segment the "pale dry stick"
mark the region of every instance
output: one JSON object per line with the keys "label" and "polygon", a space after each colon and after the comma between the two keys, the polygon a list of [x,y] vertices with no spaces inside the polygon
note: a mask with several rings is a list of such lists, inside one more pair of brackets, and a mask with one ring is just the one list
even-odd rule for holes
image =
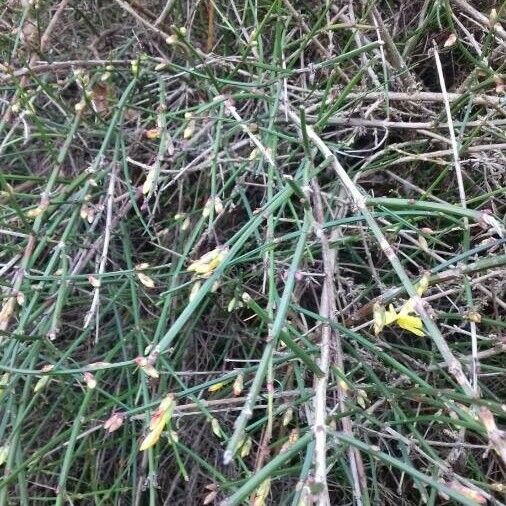
{"label": "pale dry stick", "polygon": [[[27,244],[24,250],[20,268],[17,271],[14,277],[12,291],[4,302],[0,309],[0,330],[5,331],[9,326],[10,320],[14,311],[16,300],[15,296],[20,290],[28,265],[31,256],[35,245],[35,234],[33,231],[28,237]],[[4,339],[0,336],[0,343]]]}
{"label": "pale dry stick", "polygon": [[[497,297],[497,295],[489,290],[480,283],[494,277],[503,277],[506,275],[506,271],[502,270],[490,272],[482,276],[475,278],[471,278],[469,282],[470,282],[471,286],[479,290],[491,299],[495,299],[496,303],[498,304],[506,310],[506,303]],[[457,287],[451,288],[444,290],[440,289],[441,291],[435,294],[424,297],[429,302],[457,293],[461,293],[461,287],[459,286]]]}
{"label": "pale dry stick", "polygon": [[43,52],[45,49],[50,37],[50,35],[53,30],[57,25],[60,17],[70,0],[62,0],[58,6],[53,16],[47,26],[46,29],[40,39],[40,52]]}
{"label": "pale dry stick", "polygon": [[[381,84],[368,58],[368,52],[362,52],[359,57],[361,61],[363,67],[366,68],[372,82],[375,87],[381,88]],[[348,12],[349,10],[349,19],[343,11],[338,14],[338,18],[344,22],[352,24],[356,23],[356,19],[355,14],[353,8],[353,2],[350,2]],[[363,47],[365,37],[360,30],[354,30],[353,36],[356,44],[357,48]],[[320,107],[319,103],[317,107]]]}
{"label": "pale dry stick", "polygon": [[[457,323],[453,324],[449,324],[441,323],[441,327],[442,327],[449,330],[451,334],[458,334],[464,336],[471,337],[471,332],[459,326]],[[481,340],[487,342],[493,340],[488,336],[480,335]],[[465,321],[464,317],[461,321]],[[472,359],[470,362],[471,366],[472,364]],[[471,355],[471,359],[472,357],[474,355]]]}
{"label": "pale dry stick", "polygon": [[[482,51],[481,47],[472,34],[465,26],[456,14],[452,12],[452,19],[454,22],[466,36],[468,41],[473,47],[477,55],[483,63],[482,57],[483,59]],[[473,71],[474,72],[475,68]]]}
{"label": "pale dry stick", "polygon": [[[247,396],[241,396],[239,397],[230,397],[222,399],[212,399],[208,400],[204,399],[200,399],[197,403],[193,402],[184,404],[177,404],[174,408],[174,417],[185,416],[190,413],[195,409],[203,407],[211,409],[224,409],[231,406],[240,405],[247,401]],[[279,392],[275,392],[272,394],[274,399],[296,399],[305,394],[311,395],[314,392],[309,388],[302,391],[298,389]],[[140,420],[145,421],[146,417],[146,413],[142,413],[129,416],[129,420]],[[262,392],[258,397],[259,400],[266,401],[268,396]],[[262,404],[255,404],[251,409],[261,409]],[[198,414],[202,414],[201,410]],[[335,386],[331,388],[334,390]]]}
{"label": "pale dry stick", "polygon": [[[504,302],[501,298],[500,299],[496,293],[493,293],[485,287],[480,284],[479,284],[475,287],[479,290],[485,295],[489,298],[495,301],[496,304],[502,307],[502,309],[506,311],[506,302]],[[503,272],[503,275],[506,275],[506,272]]]}
{"label": "pale dry stick", "polygon": [[242,22],[242,18],[233,0],[229,3],[235,15],[243,37],[246,42],[246,44],[250,46],[251,51],[256,61],[260,59],[256,45],[253,44],[254,40],[254,31],[250,35]]}
{"label": "pale dry stick", "polygon": [[[433,51],[434,56],[443,97],[443,99],[448,125],[454,162],[458,186],[461,205],[466,210],[466,199],[464,185],[457,141],[454,128],[452,115],[445,82],[444,75],[437,47],[438,46],[434,46]],[[466,223],[468,227],[467,219]]]}
{"label": "pale dry stick", "polygon": [[[431,249],[422,247],[419,241],[414,237],[408,233],[407,234],[404,230],[400,230],[396,233],[418,249],[422,249],[426,254],[440,263],[444,263],[445,259]],[[393,224],[388,220],[384,218],[378,218],[378,222],[387,227],[391,227]],[[416,264],[419,269],[420,265],[413,261],[412,260],[412,264]]]}
{"label": "pale dry stick", "polygon": [[[108,258],[108,251],[111,237],[112,213],[114,198],[114,187],[116,179],[115,168],[113,168],[110,174],[109,184],[106,196],[107,202],[106,220],[104,232],[104,237],[98,272],[100,275],[104,274]],[[100,284],[94,288],[94,293],[91,306],[84,320],[83,329],[86,329],[89,325],[97,312],[100,298]],[[95,341],[95,343],[98,339],[98,332]],[[98,313],[97,315],[97,325],[98,323]]]}
{"label": "pale dry stick", "polygon": [[[15,78],[33,74],[37,74],[49,71],[57,71],[77,67],[81,67],[85,68],[99,66],[130,67],[131,60],[123,60],[119,59],[111,60],[97,58],[88,60],[73,60],[49,62],[40,60],[36,60],[33,64],[13,71],[11,67],[4,65],[0,65],[0,70],[4,71],[0,75],[0,82],[5,82]],[[205,55],[205,62],[193,65],[180,72],[171,75],[167,80],[179,80],[189,72],[201,69],[211,65],[221,65],[231,69],[236,67],[233,65],[244,60],[233,56],[227,57],[221,57]],[[158,57],[149,57],[149,61],[157,64],[156,71],[163,70],[163,66],[170,65],[171,62]],[[238,74],[251,79],[252,74],[246,71],[239,69]],[[254,63],[257,61],[252,58],[246,58],[245,60]],[[144,89],[149,89],[152,85],[148,83]],[[309,68],[302,70],[304,72],[310,72]],[[300,73],[301,69],[296,69],[294,72]],[[159,64],[161,67],[157,68]]]}
{"label": "pale dry stick", "polygon": [[116,3],[124,10],[130,14],[142,24],[148,28],[152,31],[157,35],[165,40],[171,36],[165,32],[157,26],[144,18],[134,9],[126,1],[120,0],[115,0]]}
{"label": "pale dry stick", "polygon": [[[506,41],[502,41],[500,38],[496,38],[497,45],[495,49],[491,52],[487,52],[487,56],[486,60],[494,59],[494,54],[499,50],[503,50],[506,46]],[[475,26],[479,29],[484,31],[485,30],[482,24],[477,20],[471,16],[467,14],[460,14],[460,20],[466,20],[470,23]],[[488,61],[484,61],[485,58],[482,59],[484,65],[487,65],[489,69],[493,72],[493,68],[488,65]],[[470,75],[476,77],[476,72],[479,67],[475,67]],[[468,36],[470,35],[469,31],[464,27],[463,32]],[[462,83],[470,82],[468,80],[469,76]],[[459,26],[462,30],[463,25],[459,22]],[[461,89],[465,89],[465,86],[458,87]],[[452,18],[456,17],[453,13]]]}
{"label": "pale dry stick", "polygon": [[[187,173],[196,172],[210,167],[211,163],[211,160],[209,156],[213,149],[212,147],[204,150],[201,155],[197,155],[186,167],[175,169],[164,169],[162,174],[178,174],[183,170]],[[228,152],[233,152],[245,147],[249,146],[251,141],[248,139],[243,139],[227,147]],[[237,159],[231,156],[226,156],[223,154],[218,154],[217,163],[227,163],[245,160],[243,156],[237,155]]]}
{"label": "pale dry stick", "polygon": [[163,9],[158,17],[154,23],[154,26],[157,27],[164,22],[167,15],[169,14],[170,10],[175,2],[175,0],[166,0],[165,7],[164,5]]}
{"label": "pale dry stick", "polygon": [[[384,48],[385,42],[382,36],[382,32],[380,29],[376,16],[372,15],[372,19],[374,24],[377,38],[379,44],[379,51],[383,67],[384,79],[388,79],[388,70],[387,61]],[[382,98],[378,98],[378,100],[387,100],[387,113],[389,116],[390,110],[388,106],[388,95],[386,94],[387,90],[388,82],[383,85],[385,93]]]}
{"label": "pale dry stick", "polygon": [[389,61],[394,69],[398,72],[401,82],[404,81],[408,89],[417,89],[417,82],[404,61],[402,56],[398,50],[390,34],[390,32],[386,27],[381,16],[381,14],[375,5],[370,13],[371,18],[374,24],[377,28],[383,42],[384,42],[386,51],[389,57]]}
{"label": "pale dry stick", "polygon": [[503,43],[506,42],[506,31],[496,20],[492,20],[480,12],[472,6],[465,0],[452,0],[450,1],[461,9],[465,11],[472,17],[481,24],[485,25],[488,29],[493,30],[498,37],[502,39]]}
{"label": "pale dry stick", "polygon": [[[322,506],[330,506],[330,501],[327,480],[326,447],[327,430],[326,426],[327,410],[326,404],[327,400],[327,388],[330,359],[330,344],[332,333],[330,325],[323,323],[321,333],[321,339],[319,344],[320,354],[318,361],[318,366],[324,373],[322,377],[314,379],[314,438],[315,442],[314,453],[314,481],[321,489],[317,495],[317,505]],[[317,181],[312,181],[315,226],[317,227],[316,234],[319,238],[322,245],[322,252],[325,275],[319,311],[323,318],[330,319],[335,311],[335,304],[333,286],[333,267],[334,261],[328,246],[328,240],[321,226],[323,222],[321,196]]]}
{"label": "pale dry stick", "polygon": [[[18,262],[21,257],[21,254],[15,254],[13,257],[0,267],[0,277],[4,275],[7,272]],[[23,234],[23,238],[27,238],[26,234]],[[1,236],[3,232],[0,228],[0,234]]]}
{"label": "pale dry stick", "polygon": [[[27,246],[24,251],[21,261],[21,266],[14,275],[12,283],[12,289],[6,298],[0,299],[2,303],[0,307],[0,331],[5,331],[9,327],[10,321],[16,305],[16,294],[20,292],[29,259],[33,251],[35,238],[35,227],[30,235],[24,234],[27,239]],[[8,141],[14,133],[17,126],[20,122],[18,117],[10,130],[5,136],[0,146],[0,153],[2,153]],[[4,115],[4,119],[9,117],[11,112],[11,104],[9,104]],[[45,205],[46,199],[41,195],[39,206]],[[39,223],[40,219],[36,217],[36,223]],[[3,336],[0,336],[0,344],[3,340]],[[7,263],[12,268],[14,264]],[[15,235],[11,233],[8,235]]]}
{"label": "pale dry stick", "polygon": [[[328,42],[328,53],[333,54],[335,46],[333,40],[333,32],[330,28],[325,31],[327,32]],[[327,26],[331,26],[330,4],[333,2],[330,0],[325,0],[326,14],[325,12]]]}
{"label": "pale dry stick", "polygon": [[[288,10],[301,26],[303,32],[307,33],[305,34],[311,33],[311,28],[307,24],[299,11],[293,7],[289,0],[283,0],[283,3]],[[312,37],[310,42],[314,43],[317,48],[321,54],[325,58],[330,58],[332,55],[322,44],[316,37]]]}
{"label": "pale dry stick", "polygon": [[393,179],[401,183],[406,187],[411,189],[422,195],[426,198],[444,204],[445,202],[444,200],[432,194],[427,193],[427,192],[418,186],[405,179],[401,177],[395,173],[389,170],[383,171]]}
{"label": "pale dry stick", "polygon": [[[247,397],[237,397],[224,399],[208,400],[203,399],[196,403],[188,403],[174,406],[174,418],[186,416],[193,416],[202,415],[202,411],[191,412],[196,408],[201,407],[210,408],[210,411],[218,410],[221,405],[224,411],[228,405],[233,410],[238,409],[233,405],[243,403]],[[273,393],[275,398],[279,398],[296,399],[301,397],[301,390],[289,390],[289,391]],[[104,431],[103,422],[88,429],[77,436],[76,441],[83,439],[94,432],[103,429]],[[45,455],[46,458],[68,446],[68,441],[65,442],[54,448]],[[132,421],[142,420],[144,423],[146,419],[146,413],[130,416],[127,418]],[[256,404],[253,409],[262,409],[265,407],[261,404]],[[312,393],[308,388],[304,393],[308,394]],[[258,398],[263,398],[262,393]]]}
{"label": "pale dry stick", "polygon": [[[79,274],[82,270],[91,260],[98,250],[101,245],[100,241],[95,241],[92,245],[88,244],[80,249],[76,256],[76,260],[71,275],[73,276]],[[113,231],[122,218],[126,215],[133,205],[131,198],[114,214],[110,228]],[[142,198],[142,189],[138,188],[134,196],[136,200]]]}
{"label": "pale dry stick", "polygon": [[[314,377],[314,426],[315,440],[314,461],[315,465],[314,474],[315,483],[324,486],[318,497],[318,505],[323,506],[330,504],[328,493],[326,456],[327,448],[326,444],[327,436],[326,422],[327,414],[327,395],[328,375],[330,363],[330,349],[332,337],[334,337],[332,344],[335,346],[337,367],[344,375],[344,361],[340,337],[336,331],[328,324],[323,323],[321,328],[320,357],[317,365],[325,374],[321,377]],[[324,281],[320,304],[320,315],[326,320],[332,320],[336,312],[336,305],[334,285],[335,257],[329,246],[329,241],[322,227],[324,219],[321,191],[317,179],[312,180],[313,213],[316,229],[316,234],[321,243],[324,274]],[[350,447],[348,451],[351,472],[353,480],[354,495],[358,505],[362,506],[362,489],[360,477],[364,475],[362,462],[359,453],[354,449]],[[346,412],[346,393],[340,385],[338,391],[339,405],[341,412]],[[351,418],[347,416],[342,419],[343,432],[353,436]]]}
{"label": "pale dry stick", "polygon": [[[413,92],[413,93],[389,91],[366,91],[362,92],[351,92],[346,96],[351,100],[375,101],[382,98],[387,97],[389,101],[417,103],[426,102],[433,103],[444,102],[444,97],[442,93],[436,92]],[[455,93],[449,92],[447,95],[449,101],[454,102],[463,99],[470,99],[471,103],[478,105],[487,105],[493,107],[499,107],[505,104],[503,97],[488,95],[478,95],[469,96],[469,92],[461,93]],[[319,103],[307,108],[308,113],[321,107]]]}
{"label": "pale dry stick", "polygon": [[[490,501],[496,506],[503,506],[503,503],[496,500],[489,492],[478,487],[472,482],[455,473],[452,468],[447,458],[443,461],[439,460],[430,455],[423,450],[414,442],[412,438],[408,438],[390,427],[386,427],[384,431],[381,432],[368,428],[366,430],[384,437],[396,439],[403,442],[407,447],[415,450],[424,458],[438,468],[438,476],[445,475],[446,479],[451,475],[455,480],[460,482],[472,490],[478,493],[480,497],[484,497]],[[463,448],[460,441],[456,441],[452,444],[458,448]]]}
{"label": "pale dry stick", "polygon": [[[375,128],[414,129],[414,130],[427,129],[448,129],[448,124],[444,122],[403,122],[391,121],[383,119],[373,119],[369,120],[353,117],[340,117],[336,115],[330,117],[327,121],[328,125],[334,125],[354,127]],[[464,123],[460,122],[454,122],[454,126],[471,128],[486,126],[487,122],[483,120],[476,120],[472,121],[468,121]],[[506,125],[506,119],[500,119],[489,123],[499,127]],[[318,121],[316,117],[308,115],[306,118],[308,122],[313,122]]]}
{"label": "pale dry stick", "polygon": [[[411,300],[414,308],[421,318],[426,329],[447,365],[450,373],[465,394],[471,398],[475,398],[475,390],[467,378],[459,361],[457,360],[439,329],[428,313],[423,302],[415,289],[399,259],[386,239],[383,233],[368,209],[366,203],[366,198],[352,181],[344,168],[322,139],[318,135],[311,126],[307,125],[306,132],[308,136],[321,152],[326,159],[330,159],[336,173],[347,190],[354,204],[364,217],[379,245],[398,277]],[[506,462],[506,439],[496,425],[492,413],[486,407],[479,410],[479,417],[486,429],[490,442],[505,464]],[[288,116],[300,130],[301,126],[300,119],[292,110],[288,110]]]}
{"label": "pale dry stick", "polygon": [[[453,154],[453,150],[449,149],[424,153],[423,155],[417,154],[413,154],[392,160],[389,161],[389,166],[396,165],[412,161],[417,161],[421,160],[426,161],[430,161],[433,163],[442,163],[436,159]],[[491,144],[472,146],[466,148],[466,153],[477,153],[490,150],[496,150],[501,151],[506,149],[506,143],[500,143],[498,144]],[[355,176],[353,180],[356,182],[360,179],[369,175],[381,169],[381,167],[365,170],[365,168]],[[364,166],[365,167],[369,165],[374,161],[382,156],[385,152],[379,152],[368,159]],[[398,149],[393,150],[399,153],[405,153],[405,151]],[[431,196],[432,200],[436,200],[435,196]]]}
{"label": "pale dry stick", "polygon": [[[467,208],[465,191],[458,147],[453,124],[453,120],[445,82],[444,75],[437,47],[438,46],[434,45],[433,52],[435,60],[441,89],[444,99],[444,103],[450,137],[456,177],[459,191],[460,203],[463,209]],[[478,385],[478,371],[479,365],[477,357],[478,350],[478,346],[476,334],[476,323],[470,320],[472,356],[475,357],[471,364],[472,385],[476,396],[479,396]],[[463,217],[464,234],[469,237],[469,221],[467,217]]]}
{"label": "pale dry stick", "polygon": [[228,100],[224,100],[225,107],[230,114],[238,123],[251,140],[270,164],[275,168],[277,168],[275,163],[269,150],[263,145],[255,134],[251,130],[248,126],[246,122],[241,118],[236,109],[234,105]]}
{"label": "pale dry stick", "polygon": [[375,267],[369,247],[367,242],[367,238],[365,233],[363,224],[359,224],[357,228],[361,237],[362,242],[366,258],[371,274],[372,278],[376,284],[378,288],[382,291],[386,290],[386,286],[381,279]]}
{"label": "pale dry stick", "polygon": [[[506,352],[506,345],[498,345],[498,346],[479,352],[478,356],[481,359],[489,358]],[[372,415],[379,408],[389,401],[385,398],[381,398],[376,401],[366,409],[367,414]],[[440,370],[444,370],[447,366],[445,362],[441,362],[439,363],[430,365],[426,368],[426,372],[434,372]],[[395,388],[407,381],[406,376],[401,376],[393,381],[390,385],[391,387]],[[472,356],[461,356],[460,361],[470,363],[472,359]]]}

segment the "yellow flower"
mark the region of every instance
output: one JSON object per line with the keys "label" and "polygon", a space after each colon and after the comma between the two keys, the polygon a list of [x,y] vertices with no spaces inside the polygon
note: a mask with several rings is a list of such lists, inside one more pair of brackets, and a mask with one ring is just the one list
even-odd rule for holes
{"label": "yellow flower", "polygon": [[210,386],[208,389],[209,392],[216,392],[220,390],[225,386],[227,382],[219,382]]}
{"label": "yellow flower", "polygon": [[424,274],[418,283],[415,288],[418,295],[423,295],[423,294],[427,289],[429,285],[429,276],[428,274]]}
{"label": "yellow flower", "polygon": [[374,331],[375,335],[377,335],[382,331],[385,326],[390,324],[394,322],[397,318],[397,314],[394,309],[392,305],[390,305],[388,310],[378,302],[376,302],[373,307]]}
{"label": "yellow flower", "polygon": [[140,447],[140,451],[144,451],[154,446],[158,441],[164,428],[165,423],[162,418],[157,426],[150,431],[145,438],[142,443]]}
{"label": "yellow flower", "polygon": [[166,425],[170,419],[175,405],[173,394],[168,394],[160,403],[159,408],[154,413],[151,418],[149,426],[150,430],[142,442],[140,447],[140,451],[144,451],[154,446],[158,441]]}
{"label": "yellow flower", "polygon": [[219,247],[205,254],[199,259],[191,264],[187,269],[188,271],[205,276],[209,276],[223,261],[225,258],[228,251],[227,247]]}
{"label": "yellow flower", "polygon": [[240,446],[240,454],[241,458],[248,456],[251,450],[252,446],[252,440],[250,437],[246,437],[244,441]]}
{"label": "yellow flower", "polygon": [[[402,306],[400,312],[396,317],[395,322],[398,326],[418,336],[424,336],[423,328],[423,324],[421,318],[417,316],[410,315],[414,310],[413,301],[410,299]],[[393,307],[390,308],[393,310]]]}
{"label": "yellow flower", "polygon": [[271,479],[267,478],[253,493],[252,498],[252,502],[253,506],[265,506],[267,497],[269,495]]}
{"label": "yellow flower", "polygon": [[400,314],[397,319],[396,322],[398,326],[418,336],[424,336],[423,325],[422,320],[418,317],[405,314],[405,315]]}
{"label": "yellow flower", "polygon": [[391,304],[388,309],[385,313],[385,325],[388,325],[396,321],[396,320],[398,316],[393,306]]}
{"label": "yellow flower", "polygon": [[414,301],[410,300],[403,305],[398,314],[393,306],[394,305],[389,305],[388,311],[378,304],[375,304],[373,313],[374,317],[374,330],[376,336],[386,326],[394,323],[400,327],[418,336],[424,336],[423,323],[420,317],[411,315],[414,311],[413,302]]}

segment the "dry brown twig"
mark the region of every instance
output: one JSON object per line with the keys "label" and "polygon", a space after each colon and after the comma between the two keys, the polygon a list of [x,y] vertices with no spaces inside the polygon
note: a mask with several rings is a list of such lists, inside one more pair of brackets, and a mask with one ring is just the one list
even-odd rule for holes
{"label": "dry brown twig", "polygon": [[[324,506],[331,503],[328,496],[326,459],[327,445],[327,431],[326,427],[327,409],[327,391],[328,375],[330,364],[330,351],[331,343],[335,350],[337,366],[341,372],[345,375],[343,353],[339,334],[329,324],[323,323],[321,327],[320,356],[318,366],[325,374],[321,377],[314,377],[314,422],[315,444],[315,482],[322,485],[323,489],[318,496],[318,504]],[[324,279],[319,311],[321,316],[326,320],[334,320],[336,312],[336,304],[334,283],[335,255],[329,247],[329,240],[322,228],[324,219],[322,195],[317,180],[313,179],[311,183],[313,206],[313,213],[316,229],[316,234],[320,241],[322,248]],[[362,498],[365,474],[360,454],[355,448],[349,447],[348,452],[351,474],[353,478],[354,496],[358,506],[362,504]],[[338,389],[339,408],[341,412],[345,412],[346,391],[343,386],[339,384]],[[353,434],[352,423],[350,417],[346,416],[341,419],[343,431],[349,435]]]}

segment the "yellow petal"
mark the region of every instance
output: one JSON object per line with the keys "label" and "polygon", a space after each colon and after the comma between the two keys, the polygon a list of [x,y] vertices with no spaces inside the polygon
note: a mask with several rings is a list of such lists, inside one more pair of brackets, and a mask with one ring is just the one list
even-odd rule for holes
{"label": "yellow petal", "polygon": [[212,250],[201,256],[201,257],[197,262],[205,263],[209,263],[215,259],[218,255],[220,250],[218,249],[220,248],[216,248]]}
{"label": "yellow petal", "polygon": [[96,388],[97,384],[96,380],[92,373],[87,371],[83,373],[83,378],[86,384],[89,389],[93,389]]}
{"label": "yellow petal", "polygon": [[215,197],[214,202],[214,206],[215,212],[216,214],[220,214],[224,209],[223,203],[219,197]]}
{"label": "yellow petal", "polygon": [[183,138],[186,139],[190,139],[192,136],[195,130],[195,122],[194,120],[190,120],[187,125],[183,132]]}
{"label": "yellow petal", "polygon": [[227,252],[226,248],[219,247],[205,254],[199,259],[191,264],[187,269],[188,271],[203,275],[211,273],[224,259]]}
{"label": "yellow petal", "polygon": [[388,309],[385,313],[385,325],[389,325],[397,320],[398,316],[392,304],[390,304]]}
{"label": "yellow petal", "polygon": [[243,458],[249,455],[250,452],[252,447],[252,439],[249,437],[247,437],[242,445],[241,444],[240,451],[240,456]]}
{"label": "yellow petal", "polygon": [[210,386],[208,389],[209,392],[216,392],[223,388],[223,386],[227,383],[225,382],[218,382],[220,383],[216,383]]}
{"label": "yellow petal", "polygon": [[414,304],[412,299],[409,299],[401,308],[399,314],[400,315],[407,315],[410,313],[414,312]]}
{"label": "yellow petal", "polygon": [[269,478],[263,482],[256,490],[253,495],[253,500],[252,502],[253,506],[264,506],[266,503],[266,499],[269,495],[271,479]]}
{"label": "yellow petal", "polygon": [[[51,378],[50,376],[46,375],[44,375],[38,380],[33,389],[34,393],[36,393],[40,391],[47,385]],[[46,373],[51,371],[54,367],[55,366],[51,364],[47,364],[41,368],[41,372]]]}
{"label": "yellow petal", "polygon": [[202,216],[205,218],[209,217],[213,204],[213,202],[211,198],[210,198],[207,200],[202,212]]}
{"label": "yellow petal", "polygon": [[159,377],[159,373],[154,366],[148,363],[147,365],[141,366],[141,368],[145,374],[153,378],[158,379]]}
{"label": "yellow petal", "polygon": [[156,139],[160,137],[160,129],[158,128],[153,128],[151,129],[145,130],[144,135],[145,133],[145,137],[151,140],[152,140]]}
{"label": "yellow petal", "polygon": [[29,210],[25,213],[25,216],[28,218],[35,218],[41,215],[44,211],[44,209],[40,206],[33,209]]}
{"label": "yellow petal", "polygon": [[292,408],[288,408],[284,414],[282,421],[282,425],[285,426],[287,426],[291,421],[293,417],[293,410]]}
{"label": "yellow petal", "polygon": [[0,330],[7,330],[11,316],[14,310],[15,306],[15,297],[9,297],[4,303],[0,310]]}
{"label": "yellow petal", "polygon": [[165,416],[170,418],[170,416],[175,405],[174,396],[173,392],[168,394],[168,395],[164,397],[160,403],[159,408],[162,411],[166,414],[167,415]]}
{"label": "yellow petal", "polygon": [[236,378],[233,384],[233,392],[234,396],[238,396],[242,393],[244,382],[244,378],[243,374],[239,374]]}
{"label": "yellow petal", "polygon": [[141,272],[136,272],[137,276],[140,282],[145,286],[149,288],[154,288],[155,284],[152,278],[151,278],[147,275]]}
{"label": "yellow petal", "polygon": [[149,432],[142,442],[140,447],[140,451],[144,451],[154,446],[158,441],[163,431],[164,426],[160,424],[153,429]]}
{"label": "yellow petal", "polygon": [[373,326],[374,330],[374,334],[377,335],[381,332],[384,327],[386,323],[386,311],[384,307],[378,302],[376,302],[373,307],[373,316],[374,324]]}
{"label": "yellow petal", "polygon": [[454,480],[453,482],[447,483],[447,486],[468,498],[472,501],[480,505],[487,504],[487,498],[483,495],[481,491],[474,490],[461,484]]}
{"label": "yellow petal", "polygon": [[150,363],[146,357],[137,357],[133,360],[141,370],[147,375],[153,378],[157,379],[159,378],[159,374],[155,367],[154,367],[152,363]]}
{"label": "yellow petal", "polygon": [[18,292],[16,296],[16,300],[19,306],[23,306],[25,302],[25,297],[23,293],[24,292]]}
{"label": "yellow petal", "polygon": [[195,272],[197,274],[206,274],[212,270],[209,266],[209,264],[198,261],[197,261],[193,263],[186,269],[191,272]]}
{"label": "yellow petal", "polygon": [[99,288],[101,285],[101,280],[92,275],[89,275],[88,277],[88,281],[91,285],[91,286],[95,288]]}
{"label": "yellow petal", "polygon": [[151,169],[148,173],[142,187],[142,191],[143,195],[148,195],[153,187],[153,184],[155,179],[156,171],[155,169]]}
{"label": "yellow petal", "polygon": [[160,403],[159,408],[155,411],[150,420],[150,424],[149,425],[150,431],[143,441],[140,447],[140,451],[143,451],[155,445],[159,441],[160,436],[171,417],[175,403],[173,394],[168,394]]}
{"label": "yellow petal", "polygon": [[36,393],[42,390],[47,384],[50,380],[50,377],[48,376],[42,376],[37,382],[34,387],[33,392]]}
{"label": "yellow petal", "polygon": [[222,435],[220,425],[217,419],[213,417],[211,420],[211,425],[213,433],[218,437],[222,437],[220,436]]}
{"label": "yellow petal", "polygon": [[422,320],[419,317],[407,315],[400,315],[396,322],[398,326],[418,336],[424,336]]}
{"label": "yellow petal", "polygon": [[416,291],[419,296],[421,296],[427,289],[429,285],[429,276],[428,274],[424,274],[418,283],[416,287]]}
{"label": "yellow petal", "polygon": [[191,302],[193,300],[200,289],[201,285],[201,281],[197,281],[192,287],[189,297],[189,302]]}
{"label": "yellow petal", "polygon": [[150,431],[156,431],[164,428],[166,422],[165,413],[159,409],[157,409],[153,414],[150,419],[149,427]]}

